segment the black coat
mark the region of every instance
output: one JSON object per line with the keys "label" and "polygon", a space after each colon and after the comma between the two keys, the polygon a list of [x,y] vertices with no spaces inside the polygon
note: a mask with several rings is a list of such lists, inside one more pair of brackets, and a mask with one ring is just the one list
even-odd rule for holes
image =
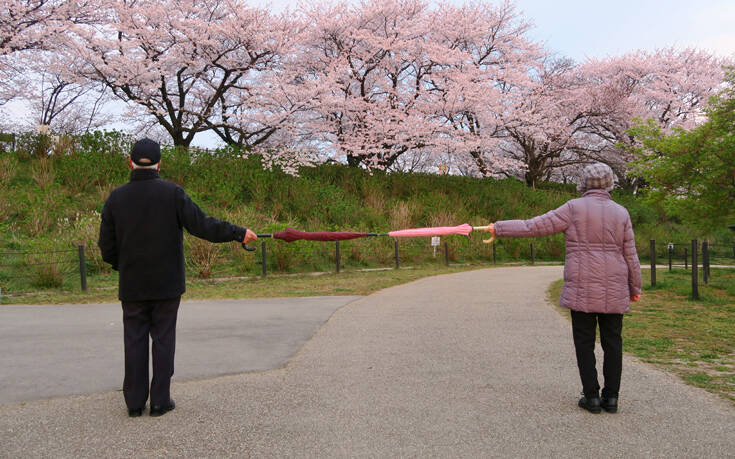
{"label": "black coat", "polygon": [[157,171],[148,169],[132,170],[130,182],[113,190],[103,208],[98,245],[101,250],[103,260],[119,271],[119,298],[123,301],[138,301],[174,298],[185,292],[185,266],[183,248],[183,227],[194,236],[214,242],[243,241],[247,229],[206,216],[178,185],[161,179]]}

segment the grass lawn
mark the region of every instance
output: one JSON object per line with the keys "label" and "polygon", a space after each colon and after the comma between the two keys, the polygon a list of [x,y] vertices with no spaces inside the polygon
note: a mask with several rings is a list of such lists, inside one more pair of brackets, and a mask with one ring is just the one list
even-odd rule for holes
{"label": "grass lawn", "polygon": [[[381,289],[413,281],[424,277],[490,267],[493,264],[469,264],[444,266],[443,263],[395,269],[356,271],[344,271],[339,273],[297,274],[288,275],[280,274],[270,274],[265,278],[257,277],[210,280],[200,280],[189,278],[187,282],[187,290],[182,299],[221,299],[310,296],[357,295],[367,295]],[[15,296],[4,295],[0,299],[0,304],[57,304],[72,303],[76,304],[91,303],[117,302],[117,275],[115,273],[105,276],[96,276],[93,285],[89,285],[87,293],[80,291],[78,276],[68,278],[61,289],[54,289]]]}
{"label": "grass lawn", "polygon": [[[631,313],[625,316],[623,330],[624,351],[675,373],[688,383],[726,397],[735,403],[735,310],[735,269],[712,269],[708,285],[699,284],[700,300],[691,300],[691,272],[676,268],[670,273],[666,270],[657,270],[656,287],[650,287],[650,270],[643,270],[643,295],[639,302],[633,304]],[[550,300],[557,305],[560,296],[562,280],[551,285],[549,292]]]}

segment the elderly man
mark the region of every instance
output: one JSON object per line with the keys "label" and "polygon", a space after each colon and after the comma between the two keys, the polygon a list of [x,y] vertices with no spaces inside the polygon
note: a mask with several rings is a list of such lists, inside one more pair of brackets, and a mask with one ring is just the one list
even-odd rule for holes
{"label": "elderly man", "polygon": [[150,383],[150,416],[161,416],[176,407],[170,396],[170,383],[174,370],[175,334],[177,315],[180,299],[185,290],[185,268],[183,248],[183,227],[192,235],[214,242],[236,241],[246,243],[258,238],[252,231],[205,215],[180,187],[159,177],[161,153],[159,144],[147,138],[136,142],[132,149],[129,163],[132,170],[130,182],[113,190],[104,205],[98,243],[104,260],[119,272],[119,296],[123,311],[125,362],[123,390],[129,416],[136,417],[143,413],[149,394],[149,334],[152,340],[153,377]]}

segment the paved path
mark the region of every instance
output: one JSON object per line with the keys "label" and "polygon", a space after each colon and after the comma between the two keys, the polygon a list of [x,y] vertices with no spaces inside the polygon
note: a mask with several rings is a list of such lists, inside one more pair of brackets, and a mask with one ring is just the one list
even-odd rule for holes
{"label": "paved path", "polygon": [[388,289],[353,302],[337,311],[282,369],[176,383],[172,389],[178,409],[160,418],[127,419],[120,392],[107,392],[0,406],[0,457],[130,457],[226,457],[637,457],[735,457],[735,411],[732,404],[631,358],[625,358],[620,413],[593,415],[575,407],[580,389],[568,320],[544,302],[546,286],[561,275],[561,267],[518,267],[489,269],[435,277]]}
{"label": "paved path", "polygon": [[[0,306],[0,404],[58,396],[117,390],[122,386],[123,368],[122,307],[118,304],[103,304],[54,306]],[[338,308],[361,297],[351,296],[207,301],[185,301],[180,305],[177,328],[176,380],[181,381],[221,375],[279,368],[301,347]]]}

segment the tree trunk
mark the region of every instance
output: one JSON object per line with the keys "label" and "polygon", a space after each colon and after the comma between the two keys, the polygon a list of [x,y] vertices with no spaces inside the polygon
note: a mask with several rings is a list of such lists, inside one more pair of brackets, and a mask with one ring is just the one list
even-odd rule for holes
{"label": "tree trunk", "polygon": [[353,167],[359,167],[363,159],[359,156],[348,154],[347,156],[347,160],[348,166]]}
{"label": "tree trunk", "polygon": [[482,176],[483,177],[487,177],[490,175],[490,171],[485,161],[482,156],[481,152],[475,150],[470,153],[474,160]]}

